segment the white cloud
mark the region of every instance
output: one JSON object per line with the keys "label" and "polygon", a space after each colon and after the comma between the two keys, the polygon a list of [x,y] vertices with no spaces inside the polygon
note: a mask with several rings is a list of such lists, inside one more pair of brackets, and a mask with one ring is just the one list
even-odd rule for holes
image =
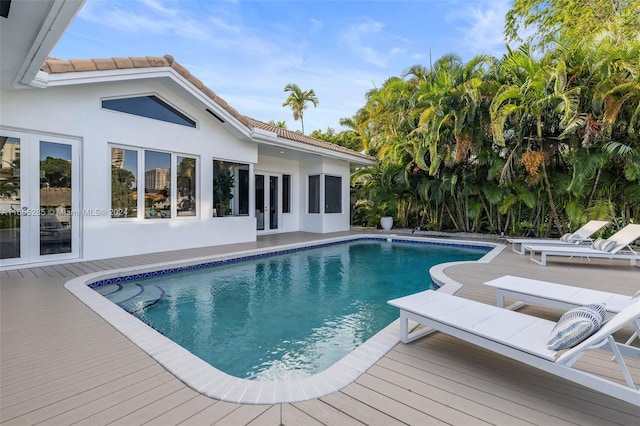
{"label": "white cloud", "polygon": [[314,32],[320,31],[324,26],[324,23],[321,21],[317,19],[313,18],[310,19],[311,25],[311,31]]}
{"label": "white cloud", "polygon": [[116,2],[88,2],[89,7],[83,8],[80,16],[87,21],[128,33],[150,33],[156,35],[170,34],[197,40],[208,36],[207,27],[201,22],[178,9],[171,9],[154,0],[145,0],[137,3],[141,8],[134,8],[122,7]]}
{"label": "white cloud", "polygon": [[230,32],[233,33],[240,33],[242,29],[238,26],[230,24],[218,17],[213,17],[209,20],[215,27],[224,31]]}
{"label": "white cloud", "polygon": [[455,10],[446,15],[445,20],[449,23],[453,24],[461,36],[460,39],[464,45],[465,50],[473,54],[483,53],[494,54],[501,54],[504,50],[504,46],[506,42],[504,35],[504,20],[506,13],[510,7],[510,1],[506,0],[484,0],[472,5],[466,3],[462,4],[463,7]]}
{"label": "white cloud", "polygon": [[385,67],[389,58],[382,53],[377,51],[372,47],[365,44],[365,39],[371,39],[372,36],[380,32],[384,26],[384,24],[369,19],[357,24],[350,26],[342,36],[348,47],[360,57],[367,62],[380,67]]}
{"label": "white cloud", "polygon": [[140,0],[142,3],[146,5],[151,9],[165,16],[172,17],[177,15],[177,11],[173,9],[171,9],[164,7],[161,3],[156,0]]}

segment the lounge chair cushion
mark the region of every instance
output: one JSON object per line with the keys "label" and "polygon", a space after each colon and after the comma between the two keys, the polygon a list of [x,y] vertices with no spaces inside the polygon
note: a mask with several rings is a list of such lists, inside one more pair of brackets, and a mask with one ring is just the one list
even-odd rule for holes
{"label": "lounge chair cushion", "polygon": [[610,252],[616,247],[616,243],[615,241],[598,238],[592,243],[592,248],[598,250],[605,252]]}
{"label": "lounge chair cushion", "polygon": [[566,242],[571,242],[573,234],[571,233],[566,233],[560,237],[560,240]]}
{"label": "lounge chair cushion", "polygon": [[604,321],[606,310],[606,304],[593,304],[568,310],[560,319],[552,330],[546,347],[551,350],[561,350],[570,348],[581,342],[599,329]]}

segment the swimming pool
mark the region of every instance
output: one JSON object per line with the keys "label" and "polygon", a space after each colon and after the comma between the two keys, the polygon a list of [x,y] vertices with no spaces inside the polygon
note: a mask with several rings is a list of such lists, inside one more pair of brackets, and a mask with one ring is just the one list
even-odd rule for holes
{"label": "swimming pool", "polygon": [[[240,335],[242,331],[259,329],[260,318],[266,318],[272,305],[270,297],[276,292],[299,295],[298,288],[281,284],[284,277],[298,275],[305,264],[314,278],[328,274],[331,269],[342,271],[339,279],[333,280],[319,292],[321,285],[318,280],[314,286],[316,301],[321,297],[333,302],[329,305],[342,306],[349,305],[344,297],[351,285],[348,273],[352,266],[346,261],[351,250],[335,244],[343,239],[325,240],[323,251],[329,265],[315,261],[314,268],[308,268],[311,250],[301,245],[282,247],[287,250],[281,260],[264,250],[209,259],[163,265],[93,274],[70,281],[66,287],[109,322],[191,387],[206,395],[228,401],[250,403],[270,403],[299,401],[318,397],[335,391],[348,384],[374,363],[398,342],[397,326],[372,326],[360,310],[341,316],[329,315],[322,309],[315,309],[323,312],[321,326],[314,328],[320,338],[310,345],[314,351],[303,353],[307,358],[323,358],[325,363],[314,371],[325,369],[317,374],[304,370],[282,375],[282,363],[272,359],[262,362],[262,370],[250,372],[243,370],[239,373],[229,372],[236,376],[269,379],[274,381],[243,380],[221,372],[215,360],[211,362],[216,368],[191,353],[97,294],[86,286],[101,287],[105,293],[117,293],[116,289],[131,281],[145,278],[140,283],[152,283],[156,276],[169,277],[172,272],[186,271],[194,284],[202,268],[213,265],[230,277],[238,275],[232,269],[246,263],[246,257],[252,257],[252,276],[261,279],[239,292],[254,295],[240,304],[244,310],[233,304],[219,303],[218,306],[227,306],[227,315],[239,323],[231,334]],[[391,291],[386,284],[382,305],[387,308],[386,301],[398,294],[406,294],[426,288],[429,284],[428,266],[404,268],[419,274],[406,280],[418,286]],[[386,252],[402,266],[407,258],[404,245],[413,245],[409,238],[402,242],[389,242],[385,238],[366,242],[365,246],[377,245],[380,251],[374,258],[384,257]],[[198,308],[206,312],[216,294],[230,294],[231,283],[222,289],[202,291],[202,285],[185,285],[189,280],[182,279],[183,287],[200,288]],[[297,306],[298,318],[287,321],[291,326],[283,335],[293,341],[301,340],[292,338],[301,326],[301,311],[310,312],[308,300],[306,306]],[[335,342],[351,345],[346,356],[325,350]],[[176,317],[179,298],[166,303],[169,308],[158,317]],[[133,302],[128,309],[132,311],[139,310],[147,315],[146,302],[125,297]],[[387,272],[374,272],[368,259],[364,281],[369,285],[373,277]],[[350,327],[354,321],[365,324],[369,331],[354,333]],[[436,245],[421,245],[439,251],[445,251],[456,242]],[[350,304],[365,307],[364,312],[375,311],[368,303],[356,302]],[[261,284],[270,275],[275,276],[277,284]],[[266,295],[268,308],[258,308],[255,301],[264,300]],[[249,309],[259,313],[252,321],[247,321]],[[258,344],[247,344],[249,352],[258,352]],[[398,313],[391,310],[391,320],[384,320],[387,324],[397,319]],[[490,244],[481,244],[484,251],[497,249]],[[158,293],[181,292],[159,288]],[[327,331],[332,323],[339,326],[333,332]],[[334,339],[332,343],[326,343],[327,333]],[[238,360],[238,353],[228,349],[225,356],[232,352]],[[487,261],[493,256],[485,256],[480,261]],[[335,359],[343,357],[326,369]],[[481,256],[476,248],[474,257]],[[149,321],[149,317],[140,316],[145,321]],[[385,328],[376,334],[378,327]],[[279,328],[271,325],[275,332]]]}
{"label": "swimming pool", "polygon": [[388,300],[433,288],[428,271],[433,265],[453,261],[477,260],[489,251],[485,248],[449,246],[407,241],[363,240],[343,242],[312,249],[299,250],[276,255],[271,254],[239,261],[234,260],[207,267],[123,282],[97,283],[92,286],[98,292],[167,337],[218,369],[235,377],[267,381],[300,379],[321,372],[355,349],[398,317],[397,309],[387,304]]}

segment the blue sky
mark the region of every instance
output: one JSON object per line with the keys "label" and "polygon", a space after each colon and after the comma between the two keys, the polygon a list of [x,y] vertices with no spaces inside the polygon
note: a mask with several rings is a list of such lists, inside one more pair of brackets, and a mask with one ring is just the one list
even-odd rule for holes
{"label": "blue sky", "polygon": [[352,116],[364,105],[366,92],[381,85],[389,76],[397,76],[414,64],[428,65],[446,53],[456,52],[466,61],[478,52],[501,56],[506,49],[503,34],[504,16],[512,0],[412,0],[408,1],[348,0],[88,0],[50,55],[62,59],[74,59],[171,55],[182,65],[241,113],[263,121],[285,121],[290,130],[300,130],[300,122],[293,120],[290,109],[281,107],[287,96],[283,89],[288,82],[298,84],[303,90],[314,89],[320,103],[317,108],[309,107],[304,116],[306,132],[331,127],[339,131],[339,118]]}

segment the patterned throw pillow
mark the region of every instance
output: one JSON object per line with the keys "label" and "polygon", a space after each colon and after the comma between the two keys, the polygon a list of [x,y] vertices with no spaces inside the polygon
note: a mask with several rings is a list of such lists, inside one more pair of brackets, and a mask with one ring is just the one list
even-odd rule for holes
{"label": "patterned throw pillow", "polygon": [[553,350],[561,350],[570,348],[578,344],[597,331],[601,326],[604,320],[606,313],[606,304],[592,304],[572,309],[563,314],[551,332],[547,345],[548,349]]}

